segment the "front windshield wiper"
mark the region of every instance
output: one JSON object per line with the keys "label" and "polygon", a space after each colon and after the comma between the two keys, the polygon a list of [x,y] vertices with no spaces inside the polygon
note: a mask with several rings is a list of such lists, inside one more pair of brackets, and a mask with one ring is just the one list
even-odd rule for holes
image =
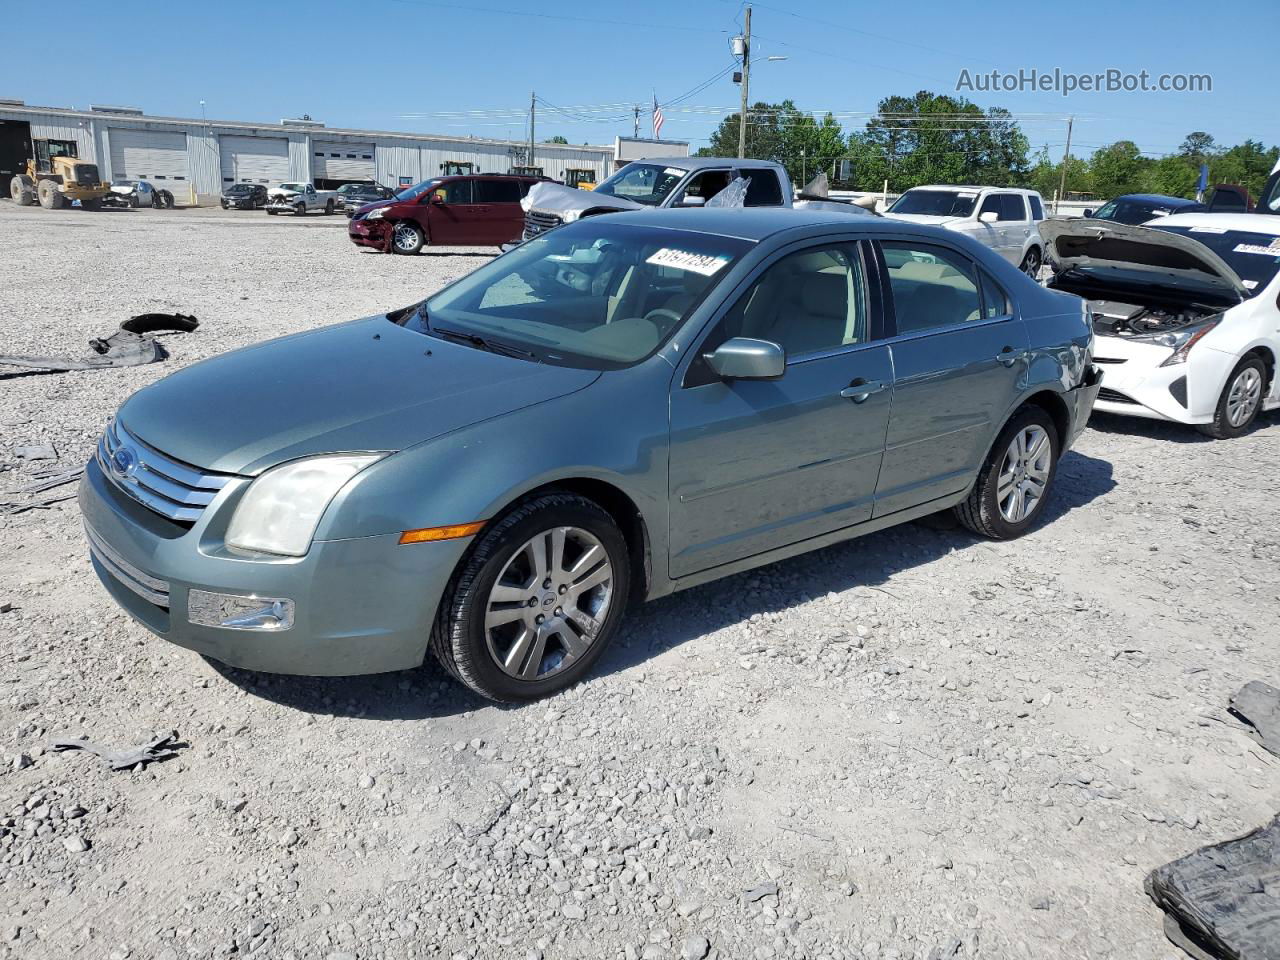
{"label": "front windshield wiper", "polygon": [[[539,362],[536,354],[518,347],[503,342],[490,339],[475,333],[460,331],[428,324],[428,328],[431,332],[440,336],[458,340],[477,348],[498,354]],[[425,309],[421,313],[425,321]]]}

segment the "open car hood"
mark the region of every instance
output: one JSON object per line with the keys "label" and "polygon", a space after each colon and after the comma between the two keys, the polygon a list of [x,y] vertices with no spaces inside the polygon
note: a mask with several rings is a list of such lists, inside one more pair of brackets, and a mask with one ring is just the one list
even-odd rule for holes
{"label": "open car hood", "polygon": [[567,213],[580,213],[587,210],[610,209],[620,211],[648,209],[645,205],[624,199],[569,187],[560,184],[543,181],[534,185],[522,200],[521,205],[525,211],[534,210],[563,216]]}
{"label": "open car hood", "polygon": [[1045,243],[1046,258],[1058,273],[1073,268],[1123,268],[1129,271],[1148,272],[1164,286],[1177,286],[1180,281],[1201,291],[1208,285],[1240,301],[1248,299],[1250,292],[1236,272],[1213,251],[1190,237],[1156,229],[1088,219],[1070,220],[1053,219],[1039,222],[1039,232]]}

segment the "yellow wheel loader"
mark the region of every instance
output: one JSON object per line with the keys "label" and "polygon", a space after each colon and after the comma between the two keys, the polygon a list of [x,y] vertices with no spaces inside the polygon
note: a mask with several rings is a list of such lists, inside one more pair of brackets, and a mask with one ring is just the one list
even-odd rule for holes
{"label": "yellow wheel loader", "polygon": [[102,181],[96,164],[79,160],[73,142],[62,142],[52,148],[49,140],[33,140],[35,157],[27,161],[26,172],[13,177],[10,184],[10,195],[18,206],[29,206],[37,201],[47,209],[59,209],[79,200],[83,209],[99,209],[104,196],[110,192],[110,183]]}

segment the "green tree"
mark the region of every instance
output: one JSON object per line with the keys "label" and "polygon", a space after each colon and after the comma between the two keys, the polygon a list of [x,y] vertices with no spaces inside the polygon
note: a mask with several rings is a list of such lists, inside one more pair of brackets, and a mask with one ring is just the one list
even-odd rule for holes
{"label": "green tree", "polygon": [[1150,161],[1144,157],[1135,143],[1129,140],[1123,140],[1095,150],[1089,161],[1089,189],[1100,197],[1109,198],[1128,193],[1139,192],[1143,190]]}
{"label": "green tree", "polygon": [[1245,142],[1225,150],[1210,160],[1210,183],[1223,183],[1238,184],[1247,188],[1252,196],[1258,197],[1280,153],[1280,148],[1275,147],[1267,148],[1259,141],[1247,140]]}
{"label": "green tree", "polygon": [[556,135],[543,141],[545,144],[568,144],[569,141],[563,135]]}

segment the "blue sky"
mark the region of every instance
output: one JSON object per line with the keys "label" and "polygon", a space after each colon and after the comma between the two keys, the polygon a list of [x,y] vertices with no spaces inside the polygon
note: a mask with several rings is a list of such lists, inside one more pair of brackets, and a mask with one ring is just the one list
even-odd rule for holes
{"label": "blue sky", "polygon": [[[731,65],[729,38],[738,32],[743,5],[735,0],[597,0],[575,4],[537,0],[435,3],[424,0],[368,0],[358,5],[330,0],[157,4],[144,11],[71,0],[58,4],[59,22],[112,22],[111,30],[58,30],[56,55],[40,42],[8,43],[0,65],[0,95],[48,105],[127,104],[155,114],[199,117],[203,98],[208,118],[273,121],[306,113],[333,126],[522,138],[530,91],[565,111],[539,106],[537,138],[561,134],[573,142],[611,143],[615,134],[631,132],[629,104],[673,101]],[[1277,143],[1275,43],[1280,11],[1274,0],[1104,2],[960,4],[938,0],[869,5],[820,0],[799,4],[778,0],[753,7],[754,56],[786,56],[788,60],[755,64],[751,100],[792,98],[804,110],[869,113],[881,97],[924,89],[953,93],[960,71],[1060,69],[1082,73],[1106,70],[1212,74],[1212,93],[966,93],[981,106],[1001,105],[1019,114],[1032,144],[1061,154],[1067,114],[1076,115],[1073,153],[1126,137],[1151,154],[1171,153],[1189,130],[1204,129],[1228,145],[1249,138]],[[702,108],[736,108],[739,90],[725,75],[680,104],[668,108],[664,137],[704,144],[719,116]],[[862,119],[841,118],[846,131],[862,127]],[[129,19],[143,26],[129,34]]]}

